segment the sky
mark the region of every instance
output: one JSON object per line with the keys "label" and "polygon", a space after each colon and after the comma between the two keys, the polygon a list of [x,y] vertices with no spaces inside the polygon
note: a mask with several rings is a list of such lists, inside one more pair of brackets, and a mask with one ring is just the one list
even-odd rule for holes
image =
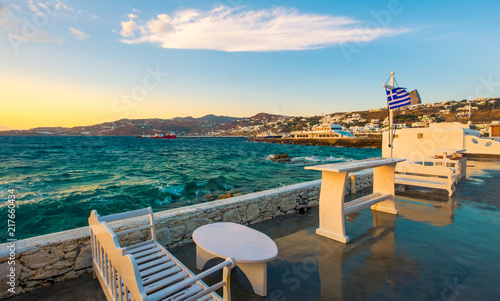
{"label": "sky", "polygon": [[121,119],[151,118],[200,117],[208,114],[247,117],[263,112],[274,114],[306,116],[386,107],[385,91],[382,86],[394,70],[397,84],[410,90],[418,89],[424,103],[500,96],[500,17],[500,1],[440,1],[414,0],[354,1],[256,0],[162,1],[0,0],[0,130],[56,126],[67,127],[89,125]]}

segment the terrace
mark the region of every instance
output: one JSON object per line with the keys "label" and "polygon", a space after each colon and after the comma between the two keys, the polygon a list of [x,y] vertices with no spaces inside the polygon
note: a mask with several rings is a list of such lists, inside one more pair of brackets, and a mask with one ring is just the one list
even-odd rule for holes
{"label": "terrace", "polygon": [[[460,182],[454,195],[449,198],[445,192],[410,190],[396,195],[399,216],[375,212],[365,209],[347,217],[346,228],[352,241],[347,245],[316,235],[315,230],[318,226],[318,207],[313,208],[302,214],[286,215],[250,226],[265,233],[275,241],[279,250],[278,258],[268,264],[268,295],[265,299],[252,293],[250,285],[241,272],[233,270],[231,286],[233,300],[472,300],[495,300],[500,294],[498,280],[500,273],[500,239],[500,200],[498,196],[500,183],[500,161],[469,161],[468,176]],[[105,300],[101,287],[90,275],[82,277],[9,298],[8,301],[29,300]],[[169,250],[192,270],[197,271],[195,265],[195,245],[192,243]],[[207,282],[220,280],[220,275],[216,275]]]}

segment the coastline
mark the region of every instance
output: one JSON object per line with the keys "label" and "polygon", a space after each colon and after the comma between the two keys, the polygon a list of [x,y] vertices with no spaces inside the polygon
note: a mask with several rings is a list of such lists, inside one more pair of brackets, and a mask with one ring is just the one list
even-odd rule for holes
{"label": "coastline", "polygon": [[336,138],[330,139],[326,138],[318,139],[306,139],[284,138],[248,138],[247,141],[268,143],[287,144],[311,145],[320,146],[343,147],[370,148],[381,148],[382,144],[382,139],[372,138]]}

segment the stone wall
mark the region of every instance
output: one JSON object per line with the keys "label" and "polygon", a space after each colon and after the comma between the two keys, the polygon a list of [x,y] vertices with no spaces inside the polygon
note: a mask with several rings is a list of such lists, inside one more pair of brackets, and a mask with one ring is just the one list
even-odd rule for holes
{"label": "stone wall", "polygon": [[[193,231],[200,226],[215,222],[232,222],[244,224],[256,223],[283,215],[301,212],[318,205],[321,180],[317,180],[231,198],[163,211],[155,213],[155,224],[158,241],[167,248],[175,247],[191,242],[191,236]],[[0,299],[50,285],[54,283],[78,277],[91,272],[92,268],[89,234],[88,227],[66,231],[22,240],[15,242],[15,265],[9,265],[11,251],[8,243],[0,244]],[[148,222],[147,216],[109,224],[114,229],[119,229],[123,230],[144,225]],[[372,175],[368,173],[361,173],[356,175],[356,190],[364,189],[372,185]],[[136,233],[129,236],[125,235],[121,240],[122,246],[144,239],[145,233]],[[10,287],[8,277],[11,267],[15,267],[15,293],[7,291]],[[351,193],[350,178],[347,179],[346,193]]]}

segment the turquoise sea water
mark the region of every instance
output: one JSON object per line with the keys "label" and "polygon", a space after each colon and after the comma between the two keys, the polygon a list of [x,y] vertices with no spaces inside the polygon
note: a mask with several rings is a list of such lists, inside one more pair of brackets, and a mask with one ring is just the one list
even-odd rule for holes
{"label": "turquoise sea water", "polygon": [[[219,195],[230,192],[234,195],[249,193],[321,178],[319,172],[303,170],[305,166],[354,160],[380,156],[382,151],[375,149],[338,148],[319,146],[284,145],[248,142],[242,139],[138,139],[134,137],[0,137],[0,196],[1,200],[0,215],[7,219],[7,197],[9,189],[15,189],[17,203],[16,216],[16,238],[20,239],[85,226],[91,210],[95,209],[103,215],[151,206],[157,211],[208,201],[210,195]],[[293,158],[290,163],[273,163],[268,157],[276,153],[287,153]],[[0,241],[5,243],[7,231],[3,231]]]}

